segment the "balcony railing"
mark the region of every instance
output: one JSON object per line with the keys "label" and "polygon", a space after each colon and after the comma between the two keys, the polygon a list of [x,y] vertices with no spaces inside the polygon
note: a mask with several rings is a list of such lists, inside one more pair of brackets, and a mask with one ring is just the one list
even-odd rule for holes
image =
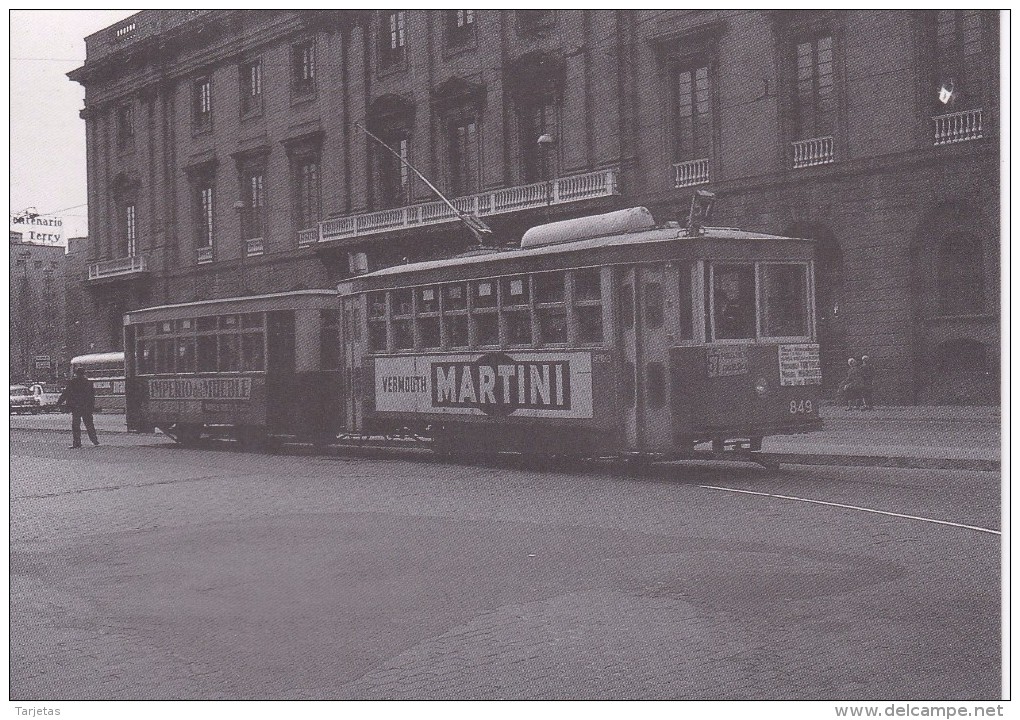
{"label": "balcony railing", "polygon": [[796,169],[826,164],[834,162],[834,141],[832,136],[827,136],[796,141],[792,142],[793,162],[792,167]]}
{"label": "balcony railing", "polygon": [[[502,189],[470,196],[459,197],[452,201],[455,207],[462,212],[482,217],[553,205],[618,195],[618,169],[613,168],[526,185]],[[442,201],[326,220],[320,223],[318,240],[322,242],[352,238],[407,228],[422,227],[457,221],[457,214]],[[309,231],[300,231],[299,244],[303,242],[303,233]]]}
{"label": "balcony railing", "polygon": [[319,238],[319,232],[317,226],[316,228],[304,229],[298,231],[298,247],[307,247],[316,243]]}
{"label": "balcony railing", "polygon": [[211,246],[197,248],[196,253],[196,259],[199,264],[210,263],[213,261],[213,246]]}
{"label": "balcony railing", "polygon": [[149,272],[146,256],[129,256],[127,257],[98,262],[88,266],[88,279],[91,281]]}
{"label": "balcony railing", "polygon": [[933,117],[935,125],[934,145],[937,146],[977,139],[983,137],[982,114],[982,109],[973,109]]}
{"label": "balcony railing", "polygon": [[704,184],[709,182],[709,159],[705,158],[677,163],[673,164],[675,179],[675,188],[681,188]]}
{"label": "balcony railing", "polygon": [[262,238],[250,238],[245,240],[245,256],[248,257],[258,256],[264,254],[264,244]]}

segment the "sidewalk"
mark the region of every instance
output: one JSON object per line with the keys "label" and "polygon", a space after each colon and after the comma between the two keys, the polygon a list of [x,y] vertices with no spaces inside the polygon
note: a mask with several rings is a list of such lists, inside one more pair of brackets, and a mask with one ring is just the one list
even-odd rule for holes
{"label": "sidewalk", "polygon": [[[851,465],[942,469],[999,470],[1001,457],[1001,420],[999,407],[912,406],[908,407],[881,407],[871,412],[847,411],[839,407],[822,407],[820,414],[826,425],[820,431],[801,435],[767,437],[763,444],[763,452],[775,455],[780,462],[796,464]],[[70,416],[64,412],[35,415],[10,415],[10,428],[69,432]],[[127,433],[124,414],[102,414],[95,415],[95,426],[100,433]]]}

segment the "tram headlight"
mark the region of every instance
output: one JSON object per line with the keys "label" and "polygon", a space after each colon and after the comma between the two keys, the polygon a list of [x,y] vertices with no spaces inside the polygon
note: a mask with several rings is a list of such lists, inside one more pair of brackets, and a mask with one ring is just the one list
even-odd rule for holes
{"label": "tram headlight", "polygon": [[770,388],[768,382],[765,378],[759,378],[755,385],[755,391],[761,398],[768,394]]}

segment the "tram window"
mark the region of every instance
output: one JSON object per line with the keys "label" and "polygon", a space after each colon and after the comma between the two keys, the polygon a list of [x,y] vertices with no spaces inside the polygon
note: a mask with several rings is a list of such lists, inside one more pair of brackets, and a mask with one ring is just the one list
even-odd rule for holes
{"label": "tram window", "polygon": [[690,267],[681,266],[679,272],[679,298],[678,309],[680,338],[690,340],[693,336],[693,314],[692,287],[692,275]]}
{"label": "tram window", "polygon": [[540,338],[541,344],[567,343],[567,315],[565,307],[557,308],[543,308],[538,311]]}
{"label": "tram window", "polygon": [[454,348],[462,348],[468,346],[468,324],[466,315],[461,314],[459,315],[446,315],[445,321],[448,345]]}
{"label": "tram window", "polygon": [[712,268],[715,339],[752,339],[756,336],[755,283],[754,266],[719,265]]}
{"label": "tram window", "polygon": [[644,314],[646,326],[651,329],[660,328],[664,322],[663,297],[661,284],[657,282],[650,282],[645,284],[644,291]]}
{"label": "tram window", "polygon": [[475,331],[475,345],[498,345],[499,341],[498,318],[497,313],[488,313],[474,314],[473,319]]}
{"label": "tram window", "polygon": [[217,318],[213,315],[208,317],[201,317],[196,320],[196,329],[199,331],[215,331],[217,328]]}
{"label": "tram window", "polygon": [[369,318],[385,318],[386,314],[386,292],[376,292],[368,295],[368,314]]}
{"label": "tram window", "polygon": [[438,288],[434,287],[427,287],[418,289],[418,306],[417,310],[419,313],[432,312],[438,312],[440,308],[439,305],[439,295]]}
{"label": "tram window", "polygon": [[646,369],[646,397],[649,408],[656,409],[664,407],[666,403],[665,373],[663,364],[658,362],[652,362],[647,364]]}
{"label": "tram window", "polygon": [[250,328],[262,328],[264,323],[264,317],[262,313],[249,313],[241,316],[242,320],[242,327],[247,329]]}
{"label": "tram window", "polygon": [[589,269],[574,272],[574,302],[601,301],[601,291],[600,272],[596,269]]}
{"label": "tram window", "polygon": [[623,372],[620,384],[623,404],[624,407],[634,407],[636,402],[635,379],[635,364],[629,361],[624,361],[623,366]]}
{"label": "tram window", "polygon": [[634,328],[634,293],[633,286],[628,283],[623,283],[620,289],[620,307],[621,321],[623,328],[629,330]]}
{"label": "tram window", "polygon": [[408,288],[404,289],[396,290],[393,293],[393,314],[404,316],[412,314],[412,305],[413,291]]}
{"label": "tram window", "polygon": [[808,337],[807,266],[800,264],[762,264],[762,334],[767,337]]}
{"label": "tram window", "polygon": [[603,342],[602,310],[601,306],[585,306],[576,308],[575,313],[578,340],[582,342]]}
{"label": "tram window", "polygon": [[162,334],[168,334],[173,332],[173,327],[174,323],[171,321],[166,321],[159,324],[159,332]]}
{"label": "tram window", "polygon": [[190,319],[186,319],[177,321],[176,328],[178,332],[191,332],[194,328],[194,321]]}
{"label": "tram window", "polygon": [[565,275],[562,273],[542,273],[534,276],[535,286],[535,297],[537,303],[560,303],[565,301]]}
{"label": "tram window", "polygon": [[507,335],[507,343],[513,345],[530,345],[532,342],[532,329],[530,312],[526,311],[505,312],[505,316]]}
{"label": "tram window", "polygon": [[385,321],[370,321],[368,330],[369,338],[370,350],[376,352],[385,352],[387,349],[387,327]]}
{"label": "tram window", "polygon": [[173,340],[165,339],[156,340],[156,373],[174,373],[174,353]]}
{"label": "tram window", "polygon": [[145,335],[146,333],[147,324],[139,324],[134,326],[135,332],[135,337],[139,338]]}
{"label": "tram window", "polygon": [[461,283],[451,285],[447,285],[445,289],[444,310],[463,310],[467,308],[467,288],[465,284]]}
{"label": "tram window", "polygon": [[[322,329],[320,339],[320,364],[322,370],[335,370],[341,366],[340,339],[340,311],[324,310],[321,315],[321,321]],[[347,306],[347,313],[351,308]]]}
{"label": "tram window", "polygon": [[413,321],[406,319],[404,320],[394,321],[393,325],[394,329],[394,335],[395,349],[400,350],[412,349],[414,347],[413,328]]}
{"label": "tram window", "polygon": [[240,335],[234,334],[226,334],[220,336],[219,349],[219,358],[218,369],[221,371],[237,371],[241,369],[240,346]]}
{"label": "tram window", "polygon": [[176,373],[191,373],[195,372],[195,337],[181,337],[176,340]]}
{"label": "tram window", "polygon": [[153,371],[153,340],[139,342],[139,350],[137,354],[137,372],[139,375],[148,374]]}
{"label": "tram window", "polygon": [[438,316],[420,317],[418,323],[421,347],[426,348],[436,348],[441,346],[440,325],[440,320]]}
{"label": "tram window", "polygon": [[241,369],[247,371],[262,371],[264,368],[264,336],[260,333],[246,333],[241,336],[242,340],[242,362]]}
{"label": "tram window", "polygon": [[220,329],[236,329],[240,327],[239,316],[235,315],[225,315],[220,317]]}
{"label": "tram window", "polygon": [[529,304],[529,282],[528,277],[524,276],[504,278],[502,281],[502,299],[501,301],[503,306],[517,306]]}
{"label": "tram window", "polygon": [[495,307],[497,303],[497,298],[495,284],[493,281],[482,281],[474,283],[474,289],[473,304],[475,308],[488,308]]}
{"label": "tram window", "polygon": [[212,335],[201,335],[197,337],[197,366],[198,372],[215,372],[217,369],[217,337]]}

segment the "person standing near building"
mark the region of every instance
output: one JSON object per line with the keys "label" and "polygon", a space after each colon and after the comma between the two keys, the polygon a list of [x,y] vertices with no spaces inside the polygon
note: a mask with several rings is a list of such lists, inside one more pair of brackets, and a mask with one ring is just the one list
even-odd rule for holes
{"label": "person standing near building", "polygon": [[99,445],[93,417],[95,402],[94,388],[91,382],[87,377],[83,368],[76,368],[73,377],[57,401],[57,407],[60,408],[66,405],[72,414],[72,436],[73,440],[72,449],[81,447],[81,424],[83,420],[90,439],[94,446]]}
{"label": "person standing near building", "polygon": [[860,397],[860,410],[873,410],[873,393],[874,367],[871,365],[869,356],[862,355],[859,369]]}
{"label": "person standing near building", "polygon": [[858,362],[854,357],[848,358],[848,370],[846,376],[839,386],[839,391],[846,404],[846,410],[856,409],[860,396],[860,373]]}

